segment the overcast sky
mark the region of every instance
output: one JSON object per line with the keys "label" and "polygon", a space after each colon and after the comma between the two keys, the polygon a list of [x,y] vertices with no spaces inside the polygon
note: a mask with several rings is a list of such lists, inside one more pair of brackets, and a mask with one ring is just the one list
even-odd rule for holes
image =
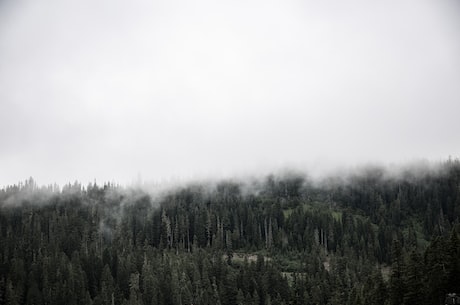
{"label": "overcast sky", "polygon": [[12,184],[32,176],[41,184],[74,181],[113,181],[128,184],[139,175],[145,180],[241,174],[274,169],[286,166],[303,168],[369,162],[403,162],[415,159],[439,160],[460,155],[460,2],[413,0],[384,1],[234,0],[229,1],[151,0],[0,0],[0,185]]}

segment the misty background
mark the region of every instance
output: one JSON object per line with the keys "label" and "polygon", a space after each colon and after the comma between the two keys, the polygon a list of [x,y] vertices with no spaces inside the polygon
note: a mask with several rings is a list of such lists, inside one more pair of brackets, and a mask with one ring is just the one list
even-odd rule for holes
{"label": "misty background", "polygon": [[31,176],[41,184],[74,181],[111,181],[129,183],[136,179],[152,180],[245,174],[287,167],[308,168],[318,171],[330,167],[371,162],[404,162],[417,159],[439,160],[460,155],[460,3],[456,1],[407,0],[378,2],[368,1],[221,1],[21,0],[0,0],[0,185],[12,184]]}

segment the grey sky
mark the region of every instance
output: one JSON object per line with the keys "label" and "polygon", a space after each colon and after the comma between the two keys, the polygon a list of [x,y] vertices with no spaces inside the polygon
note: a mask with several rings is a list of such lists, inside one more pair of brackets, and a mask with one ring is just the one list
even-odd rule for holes
{"label": "grey sky", "polygon": [[11,184],[33,175],[40,184],[81,180],[130,182],[140,173],[145,180],[210,175],[227,175],[275,169],[283,166],[318,167],[329,164],[351,164],[373,161],[398,162],[421,158],[436,160],[460,155],[460,5],[458,1],[404,0],[400,1],[284,0],[180,1],[130,0],[1,0],[0,5],[0,185]]}

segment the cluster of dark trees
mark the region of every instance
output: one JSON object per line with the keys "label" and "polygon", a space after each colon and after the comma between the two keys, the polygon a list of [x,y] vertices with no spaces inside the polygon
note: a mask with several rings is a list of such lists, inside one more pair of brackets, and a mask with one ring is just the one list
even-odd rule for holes
{"label": "cluster of dark trees", "polygon": [[56,186],[38,187],[33,180],[0,190],[0,304],[201,304],[244,304],[259,305],[282,304],[441,304],[447,292],[460,292],[460,162],[449,160],[440,165],[436,171],[407,170],[391,176],[384,169],[376,168],[343,177],[314,181],[298,174],[271,176],[252,182],[225,181],[215,184],[193,184],[173,189],[159,196],[153,196],[139,188],[129,189],[110,184],[81,186],[77,183],[60,188]]}

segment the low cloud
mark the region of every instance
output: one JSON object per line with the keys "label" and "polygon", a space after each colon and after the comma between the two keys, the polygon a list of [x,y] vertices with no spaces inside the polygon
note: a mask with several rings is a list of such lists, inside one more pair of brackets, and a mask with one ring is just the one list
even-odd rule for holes
{"label": "low cloud", "polygon": [[435,161],[460,154],[458,137],[460,104],[460,10],[457,1],[409,0],[379,3],[357,0],[345,3],[335,0],[323,2],[311,1],[193,1],[61,1],[51,0],[43,2],[26,0],[0,2],[0,185],[8,185],[31,175],[44,183],[65,183],[70,179],[77,179],[85,185],[94,179],[128,184],[140,173],[145,181],[215,177],[261,174],[287,167],[312,169],[320,174],[338,166],[346,167],[369,162],[399,163],[424,158]]}

